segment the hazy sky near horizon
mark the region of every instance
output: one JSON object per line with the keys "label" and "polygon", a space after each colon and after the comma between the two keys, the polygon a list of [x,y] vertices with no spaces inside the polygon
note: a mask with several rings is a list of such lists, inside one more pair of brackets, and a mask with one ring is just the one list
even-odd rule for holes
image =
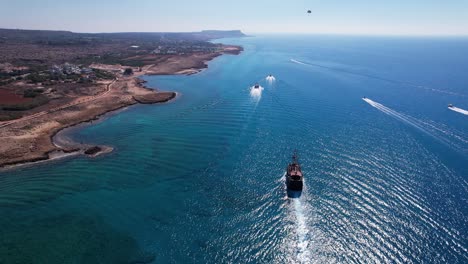
{"label": "hazy sky near horizon", "polygon": [[[39,1],[23,0],[0,0],[0,28],[68,30],[78,32],[128,32],[197,31],[205,29],[239,29],[249,33],[329,33],[395,35],[468,35],[468,0],[307,0],[272,1],[260,0],[237,0],[233,1],[209,0],[192,1],[188,0],[141,0],[137,1],[125,0],[43,0]],[[306,14],[309,8],[313,14]]]}

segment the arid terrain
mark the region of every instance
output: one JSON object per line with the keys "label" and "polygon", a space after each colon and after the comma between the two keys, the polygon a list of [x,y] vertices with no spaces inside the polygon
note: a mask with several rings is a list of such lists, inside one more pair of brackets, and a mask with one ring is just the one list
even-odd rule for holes
{"label": "arid terrain", "polygon": [[[161,43],[153,39],[138,42],[144,49],[137,45],[129,48],[129,43],[133,43],[131,39],[105,39],[104,44],[93,42],[93,47],[74,46],[76,40],[70,37],[60,40],[66,44],[55,43],[51,45],[36,41],[30,36],[23,40],[21,31],[20,37],[12,38],[2,37],[0,44],[0,72],[2,77],[0,87],[0,155],[0,167],[45,160],[67,153],[85,153],[93,156],[110,149],[100,146],[88,146],[76,144],[57,145],[53,143],[52,137],[62,129],[95,119],[108,112],[139,103],[145,104],[166,102],[176,97],[176,92],[167,92],[146,88],[138,77],[145,75],[194,74],[207,67],[206,62],[223,54],[237,54],[242,51],[242,47],[222,45],[183,37],[185,45],[166,44],[168,49],[163,50]],[[13,43],[19,43],[26,52],[18,52]]]}

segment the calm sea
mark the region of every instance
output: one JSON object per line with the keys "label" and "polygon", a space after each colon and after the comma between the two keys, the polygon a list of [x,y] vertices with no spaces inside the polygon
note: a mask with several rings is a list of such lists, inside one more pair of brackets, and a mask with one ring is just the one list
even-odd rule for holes
{"label": "calm sea", "polygon": [[[78,157],[0,173],[0,263],[430,263],[468,263],[468,115],[446,108],[449,103],[461,109],[468,109],[468,38],[429,38],[302,36],[291,35],[228,39],[221,42],[245,46],[245,51],[239,56],[225,55],[209,63],[209,69],[192,76],[146,76],[150,86],[180,92],[180,97],[170,104],[133,106],[94,124],[64,133],[77,141],[115,146],[113,153],[97,158]],[[305,187],[299,199],[288,198],[284,181],[285,168],[296,148],[305,176]],[[250,91],[255,82],[264,88],[260,91]],[[264,79],[270,74],[276,78],[273,82]]]}

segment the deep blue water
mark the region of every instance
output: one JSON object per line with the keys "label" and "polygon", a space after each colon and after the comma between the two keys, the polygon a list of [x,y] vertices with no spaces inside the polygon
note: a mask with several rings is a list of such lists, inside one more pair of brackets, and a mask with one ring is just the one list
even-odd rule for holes
{"label": "deep blue water", "polygon": [[[261,36],[252,38],[221,40],[226,43],[243,45],[246,50],[239,56],[225,55],[210,62],[208,69],[196,75],[146,77],[150,86],[177,91],[182,95],[170,104],[134,106],[107,117],[101,122],[67,132],[74,140],[114,146],[115,152],[95,159],[78,157],[0,173],[0,263],[334,263],[468,263],[468,182],[468,116],[449,110],[447,103],[468,110],[468,38],[413,38],[310,36]],[[303,194],[297,199],[287,198],[284,181],[285,168],[294,149],[298,151],[306,180]],[[258,82],[264,88],[261,94],[252,94],[249,87]],[[277,78],[271,85],[264,80],[269,73]]]}

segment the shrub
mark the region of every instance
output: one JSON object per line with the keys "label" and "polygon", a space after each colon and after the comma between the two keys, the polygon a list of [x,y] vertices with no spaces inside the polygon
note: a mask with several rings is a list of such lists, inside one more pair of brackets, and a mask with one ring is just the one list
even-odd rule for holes
{"label": "shrub", "polygon": [[132,75],[133,73],[133,69],[131,68],[126,68],[123,74],[126,75]]}
{"label": "shrub", "polygon": [[27,77],[31,82],[36,83],[43,82],[49,79],[48,78],[47,76],[36,73],[32,73]]}
{"label": "shrub", "polygon": [[23,97],[28,98],[34,98],[43,93],[45,91],[42,89],[28,89],[24,91],[23,96]]}
{"label": "shrub", "polygon": [[103,79],[113,79],[115,78],[114,74],[113,74],[109,72],[97,69],[95,69],[93,70],[96,77],[96,78]]}
{"label": "shrub", "polygon": [[22,111],[32,109],[41,105],[43,105],[49,102],[49,98],[43,95],[41,95],[36,97],[32,100],[32,101],[24,103],[12,105],[7,105],[2,107],[0,106],[3,110],[10,111]]}

